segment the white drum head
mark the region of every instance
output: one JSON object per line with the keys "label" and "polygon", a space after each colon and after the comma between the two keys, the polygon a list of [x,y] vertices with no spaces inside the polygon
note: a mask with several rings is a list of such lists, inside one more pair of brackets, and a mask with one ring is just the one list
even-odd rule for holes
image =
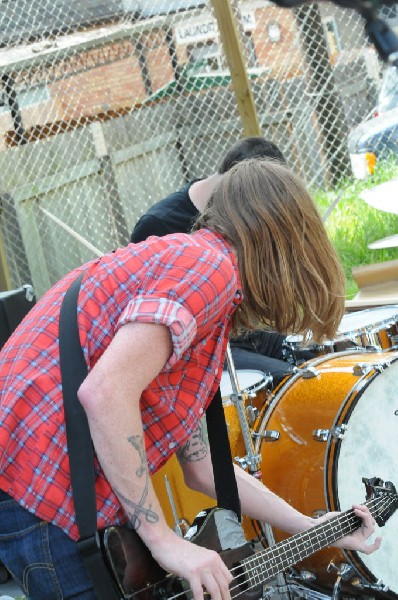
{"label": "white drum head", "polygon": [[[245,369],[241,369],[236,371],[238,381],[241,392],[253,391],[254,392],[263,388],[266,384],[266,380],[267,376],[262,371]],[[223,400],[227,400],[232,395],[233,391],[231,380],[228,371],[223,371],[220,384],[221,395]]]}
{"label": "white drum head", "polygon": [[[347,429],[342,440],[339,444],[339,453],[336,459],[337,465],[333,466],[335,487],[337,487],[337,499],[342,510],[349,509],[353,503],[363,503],[365,499],[365,487],[362,481],[362,477],[370,478],[377,477],[398,486],[398,396],[397,392],[398,370],[398,360],[392,365],[376,375],[359,396],[347,422]],[[380,550],[368,556],[361,553],[357,555],[360,560],[376,579],[380,579],[392,591],[398,594],[398,510],[377,533],[383,538]]]}
{"label": "white drum head", "polygon": [[377,307],[361,311],[352,312],[344,315],[338,329],[338,334],[342,335],[347,334],[365,329],[377,329],[380,325],[390,322],[388,321],[398,322],[398,306],[396,305]]}

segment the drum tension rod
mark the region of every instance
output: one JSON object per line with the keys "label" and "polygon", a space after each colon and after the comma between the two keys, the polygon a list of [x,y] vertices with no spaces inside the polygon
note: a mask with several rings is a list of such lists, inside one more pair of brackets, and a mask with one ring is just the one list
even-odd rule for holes
{"label": "drum tension rod", "polygon": [[252,437],[255,438],[261,438],[266,442],[270,442],[277,441],[280,437],[280,432],[275,430],[266,430],[262,433],[256,432],[252,432]]}

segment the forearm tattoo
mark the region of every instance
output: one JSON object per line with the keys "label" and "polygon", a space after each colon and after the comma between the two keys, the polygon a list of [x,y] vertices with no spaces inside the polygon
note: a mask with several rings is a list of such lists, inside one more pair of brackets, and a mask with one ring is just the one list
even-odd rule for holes
{"label": "forearm tattoo", "polygon": [[207,428],[201,421],[198,426],[188,441],[177,452],[179,460],[186,463],[199,461],[205,458],[208,452],[208,445]]}
{"label": "forearm tattoo", "polygon": [[140,436],[130,436],[128,441],[138,453],[140,463],[136,471],[136,475],[138,479],[145,478],[144,482],[144,486],[140,500],[135,502],[127,498],[115,490],[116,493],[120,499],[127,505],[130,510],[127,512],[130,523],[133,529],[138,530],[142,522],[142,518],[143,516],[148,523],[157,523],[159,520],[159,516],[151,507],[145,508],[144,505],[148,495],[149,483],[149,474],[146,461],[146,456],[143,441]]}

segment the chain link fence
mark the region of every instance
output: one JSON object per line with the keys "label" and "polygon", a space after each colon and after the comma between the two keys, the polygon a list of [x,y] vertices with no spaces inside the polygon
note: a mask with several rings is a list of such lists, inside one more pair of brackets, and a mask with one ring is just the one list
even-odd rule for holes
{"label": "chain link fence", "polygon": [[[127,242],[134,224],[149,206],[189,180],[214,172],[228,146],[245,135],[244,119],[238,103],[236,84],[228,67],[230,59],[221,40],[215,8],[223,10],[220,0],[12,0],[0,0],[0,180],[3,263],[11,288],[30,282],[39,296],[71,268]],[[366,38],[361,18],[353,11],[326,3],[306,5],[295,10],[283,9],[265,0],[232,1],[232,7],[260,133],[280,146],[290,166],[303,176],[311,188],[331,188],[352,174],[347,139],[350,131],[373,112],[382,70],[375,51]],[[394,6],[387,17],[395,24]]]}

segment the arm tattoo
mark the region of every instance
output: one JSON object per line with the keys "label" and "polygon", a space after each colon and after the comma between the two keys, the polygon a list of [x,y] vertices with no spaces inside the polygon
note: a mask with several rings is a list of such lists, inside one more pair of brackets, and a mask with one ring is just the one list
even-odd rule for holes
{"label": "arm tattoo", "polygon": [[141,518],[143,515],[147,522],[152,523],[157,523],[159,520],[159,515],[152,510],[151,506],[145,509],[144,504],[148,494],[149,480],[149,475],[146,460],[146,456],[142,438],[139,436],[132,436],[127,439],[128,441],[137,452],[140,460],[140,464],[136,471],[137,478],[145,477],[144,486],[140,500],[138,502],[134,502],[124,496],[116,490],[114,491],[122,501],[131,509],[127,511],[129,521],[133,529],[138,530],[142,522]]}
{"label": "arm tattoo", "polygon": [[179,460],[186,463],[199,461],[205,458],[208,453],[208,446],[207,429],[201,421],[190,438],[177,452]]}

